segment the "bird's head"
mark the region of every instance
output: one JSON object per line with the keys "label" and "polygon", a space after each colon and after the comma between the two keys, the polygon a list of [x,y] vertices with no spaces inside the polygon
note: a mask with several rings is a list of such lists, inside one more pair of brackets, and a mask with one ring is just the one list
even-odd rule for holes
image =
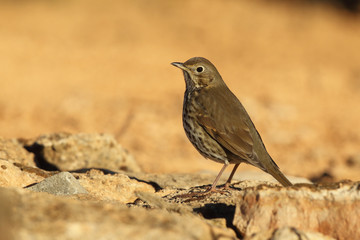
{"label": "bird's head", "polygon": [[195,57],[190,59],[183,63],[179,62],[175,62],[171,63],[173,65],[183,70],[185,80],[186,84],[186,88],[195,89],[206,87],[211,87],[219,85],[224,83],[219,73],[214,65],[208,60],[204,58],[200,57]]}

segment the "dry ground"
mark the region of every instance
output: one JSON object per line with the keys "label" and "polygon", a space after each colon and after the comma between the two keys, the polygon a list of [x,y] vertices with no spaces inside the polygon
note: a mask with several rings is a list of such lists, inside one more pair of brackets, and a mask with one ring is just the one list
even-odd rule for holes
{"label": "dry ground", "polygon": [[[348,158],[360,159],[360,17],[328,6],[287,4],[283,1],[238,1],[232,0],[218,1],[212,0],[156,1],[134,0],[122,1],[108,0],[104,1],[75,0],[71,1],[0,1],[0,136],[29,138],[51,132],[104,132],[114,134],[119,142],[131,152],[146,172],[195,172],[201,170],[218,171],[221,166],[208,160],[204,160],[188,142],[182,129],[181,116],[184,82],[181,72],[169,64],[173,61],[184,61],[193,56],[202,56],[211,60],[217,67],[230,88],[243,102],[262,136],[269,151],[285,173],[305,177],[319,176],[326,172],[338,179],[359,180],[360,163],[347,164]],[[258,171],[251,166],[242,166],[240,170]]]}

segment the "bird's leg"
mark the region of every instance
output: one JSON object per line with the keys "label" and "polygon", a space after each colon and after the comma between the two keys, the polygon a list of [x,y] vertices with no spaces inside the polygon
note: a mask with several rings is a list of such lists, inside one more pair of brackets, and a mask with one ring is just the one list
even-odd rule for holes
{"label": "bird's leg", "polygon": [[224,189],[229,189],[229,187],[231,183],[233,177],[236,171],[240,164],[239,162],[237,165],[236,163],[228,179],[225,184]]}
{"label": "bird's leg", "polygon": [[219,180],[224,171],[229,164],[228,163],[224,163],[223,167],[222,168],[214,181],[210,189],[207,190],[207,192],[215,192],[217,191],[216,187],[217,183]]}
{"label": "bird's leg", "polygon": [[216,188],[217,183],[219,180],[224,171],[229,164],[230,163],[225,163],[217,176],[211,187],[204,192],[196,192],[184,194],[178,195],[174,197],[179,198],[189,198],[189,202],[191,199],[191,201],[203,198],[207,195],[216,192],[220,192]]}

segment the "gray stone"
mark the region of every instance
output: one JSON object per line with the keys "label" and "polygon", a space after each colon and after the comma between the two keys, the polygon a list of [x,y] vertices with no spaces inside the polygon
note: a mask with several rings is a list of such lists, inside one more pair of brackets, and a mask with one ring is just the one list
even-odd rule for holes
{"label": "gray stone", "polygon": [[71,173],[67,172],[61,172],[45,179],[39,183],[36,184],[28,188],[28,189],[39,192],[46,192],[55,195],[64,195],[83,194],[88,192],[80,185],[80,184]]}

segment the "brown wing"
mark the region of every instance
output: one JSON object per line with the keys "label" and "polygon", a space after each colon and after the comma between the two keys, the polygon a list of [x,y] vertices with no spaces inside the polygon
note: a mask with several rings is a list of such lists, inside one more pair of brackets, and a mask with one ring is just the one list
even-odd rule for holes
{"label": "brown wing", "polygon": [[242,160],[251,160],[253,153],[253,140],[250,134],[249,126],[245,120],[248,116],[238,99],[226,88],[227,91],[213,91],[213,89],[204,90],[207,92],[200,93],[197,98],[197,103],[202,103],[207,102],[206,106],[201,106],[203,114],[197,114],[197,122],[204,128],[206,132],[210,135],[220,144],[226,149],[235,155],[239,156]]}

